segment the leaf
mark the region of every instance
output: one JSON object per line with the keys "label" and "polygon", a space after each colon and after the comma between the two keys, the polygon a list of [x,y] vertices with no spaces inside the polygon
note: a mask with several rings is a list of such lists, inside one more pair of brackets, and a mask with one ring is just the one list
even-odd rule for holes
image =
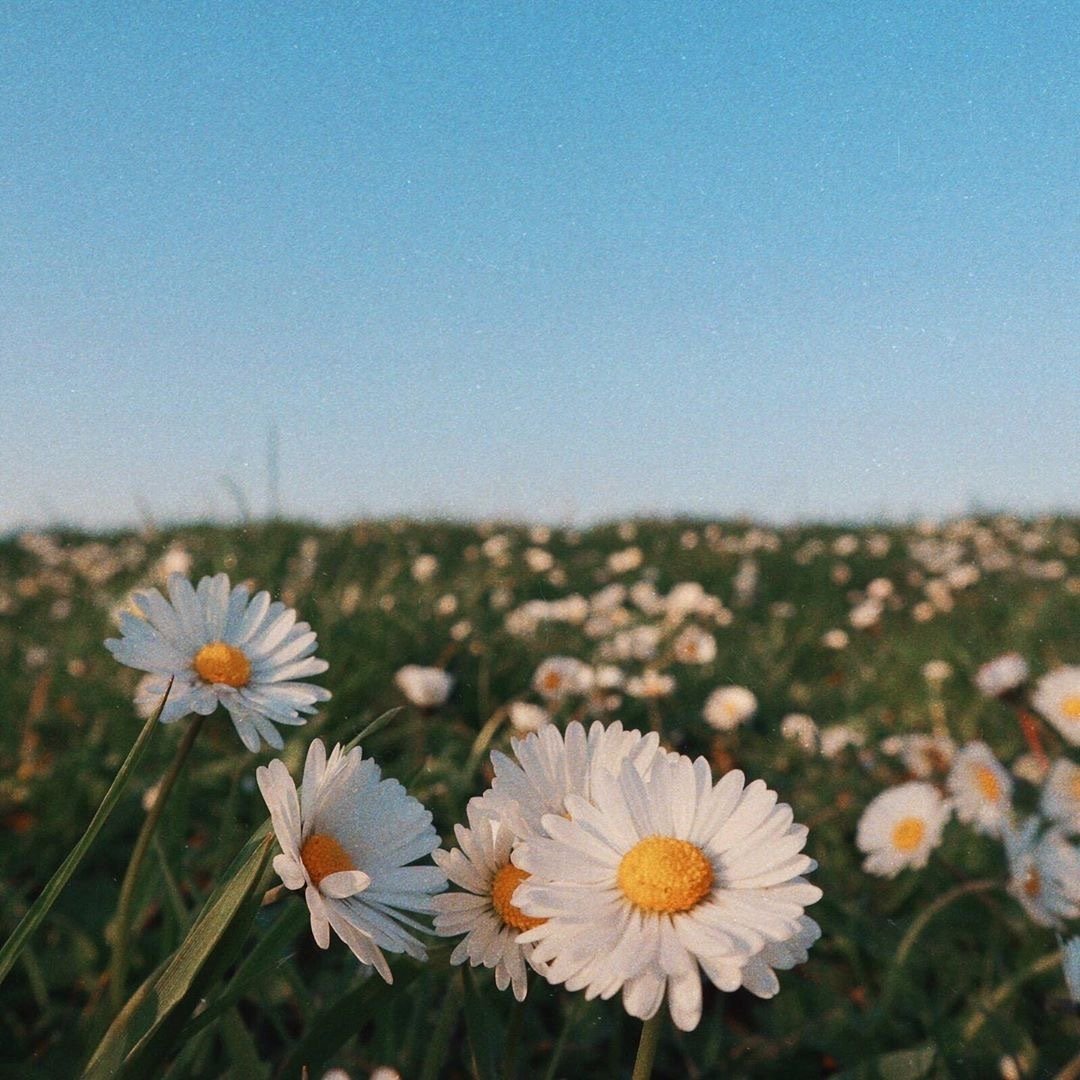
{"label": "leaf", "polygon": [[115,777],[83,835],[54,874],[0,950],[0,985],[10,972],[30,937],[49,912],[61,892],[72,877],[118,802],[133,772],[144,754],[168,697],[172,681],[154,713],[149,717]]}
{"label": "leaf", "polygon": [[193,926],[176,951],[125,1005],[108,1030],[86,1068],[86,1077],[139,1077],[158,1074],[157,1066],[167,1058],[183,1025],[196,1007],[206,986],[229,965],[244,943],[262,897],[257,890],[266,868],[273,842],[273,835],[253,838],[234,862],[235,869],[213,893]]}

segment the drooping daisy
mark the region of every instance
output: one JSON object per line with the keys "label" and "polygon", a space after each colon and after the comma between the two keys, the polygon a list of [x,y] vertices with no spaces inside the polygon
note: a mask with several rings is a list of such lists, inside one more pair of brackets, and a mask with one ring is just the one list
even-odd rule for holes
{"label": "drooping daisy", "polygon": [[798,934],[804,907],[820,898],[820,890],[800,876],[817,865],[802,853],[808,830],[793,823],[793,813],[759,780],[745,787],[742,772],[730,772],[714,786],[707,761],[673,754],[656,758],[646,778],[627,760],[616,775],[599,768],[592,777],[593,802],[571,794],[566,798],[567,817],[549,813],[542,822],[546,835],[529,838],[514,852],[513,863],[530,875],[514,896],[524,914],[547,921],[523,933],[518,941],[536,944],[535,961],[548,964],[548,981],[606,999],[621,991],[626,1011],[643,1020],[655,1015],[665,997],[676,1026],[691,1031],[700,1022],[702,993],[699,968],[731,989],[731,972],[770,943],[786,941]]}
{"label": "drooping daisy", "polygon": [[1039,679],[1032,700],[1034,706],[1062,735],[1072,745],[1080,745],[1080,666],[1065,666],[1052,671]]}
{"label": "drooping daisy", "polygon": [[1060,826],[1066,833],[1080,833],[1080,767],[1063,758],[1054,762],[1045,778],[1040,797],[1040,808],[1045,815]]}
{"label": "drooping daisy", "polygon": [[440,668],[415,665],[406,665],[395,674],[394,681],[398,688],[409,702],[423,710],[431,710],[441,707],[447,700],[454,684],[453,677]]}
{"label": "drooping daisy", "polygon": [[984,742],[974,742],[966,745],[955,756],[947,781],[959,821],[972,824],[978,832],[991,836],[1000,836],[1004,827],[1008,824],[1011,808],[1012,778]]}
{"label": "drooping daisy", "polygon": [[1065,921],[1080,916],[1080,852],[1066,840],[1060,830],[1051,828],[1040,839],[1038,818],[1031,817],[1020,829],[1005,832],[1005,843],[1010,872],[1008,890],[1018,901],[1031,919],[1039,925],[1061,929]]}
{"label": "drooping daisy", "polygon": [[758,704],[756,696],[747,688],[740,686],[723,686],[713,691],[706,700],[703,709],[704,720],[715,730],[724,731],[733,730],[753,716],[757,709]]}
{"label": "drooping daisy", "polygon": [[926,865],[930,853],[940,842],[943,829],[950,815],[950,807],[931,784],[919,781],[912,781],[886,790],[875,797],[865,809],[858,823],[856,841],[858,848],[867,856],[862,867],[868,873],[891,878],[908,866],[917,869]]}
{"label": "drooping daisy", "polygon": [[539,924],[539,920],[525,916],[514,903],[515,890],[527,875],[509,861],[516,838],[513,830],[493,816],[480,799],[473,798],[467,806],[468,827],[454,826],[458,847],[449,851],[435,850],[433,857],[452,883],[465,890],[445,893],[434,898],[436,932],[443,936],[465,935],[452,952],[450,962],[455,965],[468,960],[471,965],[494,968],[497,988],[504,991],[511,984],[516,1000],[525,1000],[527,985],[527,965],[534,946],[518,944],[517,938],[520,933]]}
{"label": "drooping daisy", "polygon": [[569,696],[587,693],[593,684],[593,672],[589,666],[576,658],[563,656],[553,656],[542,661],[535,671],[532,682],[533,687],[537,692],[550,701],[560,701]]}
{"label": "drooping daisy", "polygon": [[599,721],[593,723],[586,734],[583,725],[575,721],[567,726],[565,736],[553,725],[547,725],[537,732],[514,742],[513,749],[516,761],[497,751],[492,752],[491,759],[495,774],[491,788],[482,795],[493,815],[508,823],[519,837],[525,838],[542,832],[541,820],[547,814],[564,815],[568,796],[575,795],[587,800],[592,798],[592,777],[599,770],[615,771],[628,759],[641,774],[647,773],[660,753],[659,736],[654,732],[643,734],[635,730],[625,730],[620,722],[606,726]]}
{"label": "drooping daisy", "polygon": [[426,959],[425,947],[408,931],[428,929],[405,912],[433,912],[433,895],[446,887],[445,873],[433,865],[407,865],[437,849],[440,840],[432,824],[432,815],[394,779],[382,779],[380,768],[357,747],[346,753],[337,745],[328,758],[322,741],[315,738],[308,750],[300,792],[280,759],[256,770],[257,783],[269,810],[281,853],[273,859],[273,866],[287,889],[305,889],[313,936],[320,948],[328,948],[332,928],[362,963],[374,966],[388,983],[393,980],[382,950]]}
{"label": "drooping daisy", "polygon": [[1027,681],[1029,674],[1028,663],[1022,655],[1016,652],[1010,652],[999,656],[981,665],[975,673],[973,680],[978,691],[986,697],[995,698],[1001,697],[1019,688]]}
{"label": "drooping daisy", "polygon": [[306,622],[297,622],[297,613],[263,591],[250,598],[247,586],[230,587],[225,573],[201,579],[196,589],[179,573],[168,576],[169,601],[156,589],[136,592],[131,599],[140,614],[120,613],[121,638],[107,640],[104,644],[119,662],[147,672],[136,692],[136,707],[147,716],[158,705],[171,678],[174,684],[160,720],[167,724],[190,714],[211,715],[220,703],[227,709],[246,748],[256,753],[262,740],[279,750],[284,744],[274,724],[303,725],[316,704],[331,698],[329,690],[297,680],[326,671],[328,663],[313,656],[317,636]]}

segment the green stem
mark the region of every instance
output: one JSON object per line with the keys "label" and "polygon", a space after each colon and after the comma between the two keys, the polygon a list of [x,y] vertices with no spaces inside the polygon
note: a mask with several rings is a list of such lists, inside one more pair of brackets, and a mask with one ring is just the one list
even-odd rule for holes
{"label": "green stem", "polygon": [[168,799],[206,718],[197,714],[185,731],[170,767],[160,782],[154,801],[147,814],[133,849],[121,887],[114,924],[113,949],[109,974],[110,999],[114,1013],[118,1012],[124,1002],[124,993],[128,959],[128,946],[133,900],[139,872]]}
{"label": "green stem", "polygon": [[494,712],[476,736],[467,761],[464,772],[465,778],[471,779],[484,753],[501,725],[507,717],[509,713],[507,706],[502,706]]}
{"label": "green stem", "polygon": [[504,1059],[504,1075],[507,1080],[516,1080],[518,1050],[526,1006],[530,972],[526,971],[526,997],[520,1001],[514,1001],[506,1038],[506,1047]]}
{"label": "green stem", "polygon": [[651,1076],[663,1019],[662,1005],[653,1016],[643,1024],[641,1035],[632,1073],[632,1080],[648,1080]]}
{"label": "green stem", "polygon": [[171,688],[171,682],[159,706],[147,721],[121,766],[84,834],[51,878],[0,951],[0,985],[4,981],[33,933],[46,916],[67,883],[73,875],[119,800],[131,776],[144,753],[155,728]]}
{"label": "green stem", "polygon": [[901,940],[885,980],[880,1005],[881,1010],[886,1010],[895,992],[899,974],[907,958],[930,921],[941,911],[955,901],[967,895],[988,891],[998,887],[1000,883],[994,879],[980,879],[961,883],[943,894],[925,908],[911,924]]}
{"label": "green stem", "polygon": [[552,1052],[547,1069],[544,1075],[544,1080],[554,1080],[557,1074],[559,1065],[571,1030],[573,1028],[587,1003],[584,998],[578,998],[568,1010],[561,1030]]}
{"label": "green stem", "polygon": [[455,973],[448,985],[422,1067],[421,1080],[436,1080],[440,1072],[440,1068],[446,1064],[447,1049],[462,1006],[463,990],[463,983],[459,973]]}
{"label": "green stem", "polygon": [[964,1027],[963,1036],[965,1042],[974,1039],[991,1015],[1028,980],[1053,969],[1061,964],[1061,951],[1056,949],[1037,960],[1018,974],[1000,986],[980,1005]]}

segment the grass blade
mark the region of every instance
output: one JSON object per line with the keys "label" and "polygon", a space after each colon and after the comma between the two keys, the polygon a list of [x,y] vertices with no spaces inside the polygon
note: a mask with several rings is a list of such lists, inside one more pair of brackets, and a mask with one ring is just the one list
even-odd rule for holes
{"label": "grass blade", "polygon": [[132,774],[143,756],[166,702],[172,685],[171,681],[160,704],[147,721],[125,759],[83,835],[43,889],[0,951],[0,985],[10,972],[30,937],[44,919],[68,882],[72,877],[118,802]]}

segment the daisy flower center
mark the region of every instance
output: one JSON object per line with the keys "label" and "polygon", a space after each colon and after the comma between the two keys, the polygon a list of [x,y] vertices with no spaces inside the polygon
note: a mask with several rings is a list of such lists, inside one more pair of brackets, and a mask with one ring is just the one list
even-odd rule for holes
{"label": "daisy flower center", "polygon": [[975,784],[985,799],[990,802],[998,802],[1001,796],[1001,788],[998,779],[992,770],[986,766],[978,766],[974,771]]}
{"label": "daisy flower center", "polygon": [[518,931],[525,931],[546,923],[546,919],[527,916],[512,903],[513,894],[520,883],[529,877],[528,873],[507,862],[494,876],[491,893],[492,905],[504,924]]}
{"label": "daisy flower center", "polygon": [[894,827],[892,831],[892,844],[898,850],[905,853],[913,851],[921,842],[925,834],[926,828],[922,819],[914,817],[908,817],[900,820]]}
{"label": "daisy flower center", "polygon": [[1031,867],[1027,872],[1021,885],[1021,888],[1025,895],[1033,899],[1037,898],[1040,894],[1042,885],[1040,874],[1035,867]]}
{"label": "daisy flower center", "polygon": [[300,858],[313,883],[317,887],[324,878],[331,874],[356,869],[350,858],[336,839],[327,834],[314,833],[304,843],[300,852]]}
{"label": "daisy flower center", "polygon": [[690,842],[670,837],[650,836],[641,840],[623,856],[617,871],[617,884],[629,901],[646,912],[673,913],[690,910],[710,892],[714,881],[712,866],[701,850]]}
{"label": "daisy flower center", "polygon": [[1080,695],[1075,694],[1066,697],[1061,703],[1061,711],[1071,720],[1080,721]]}
{"label": "daisy flower center", "polygon": [[193,663],[194,670],[203,681],[213,684],[222,684],[237,688],[248,685],[251,673],[251,664],[245,654],[239,649],[222,641],[216,641],[204,645],[195,656]]}
{"label": "daisy flower center", "polygon": [[550,692],[554,692],[560,689],[563,680],[561,674],[556,671],[549,671],[543,677],[541,681],[542,688],[546,691]]}

